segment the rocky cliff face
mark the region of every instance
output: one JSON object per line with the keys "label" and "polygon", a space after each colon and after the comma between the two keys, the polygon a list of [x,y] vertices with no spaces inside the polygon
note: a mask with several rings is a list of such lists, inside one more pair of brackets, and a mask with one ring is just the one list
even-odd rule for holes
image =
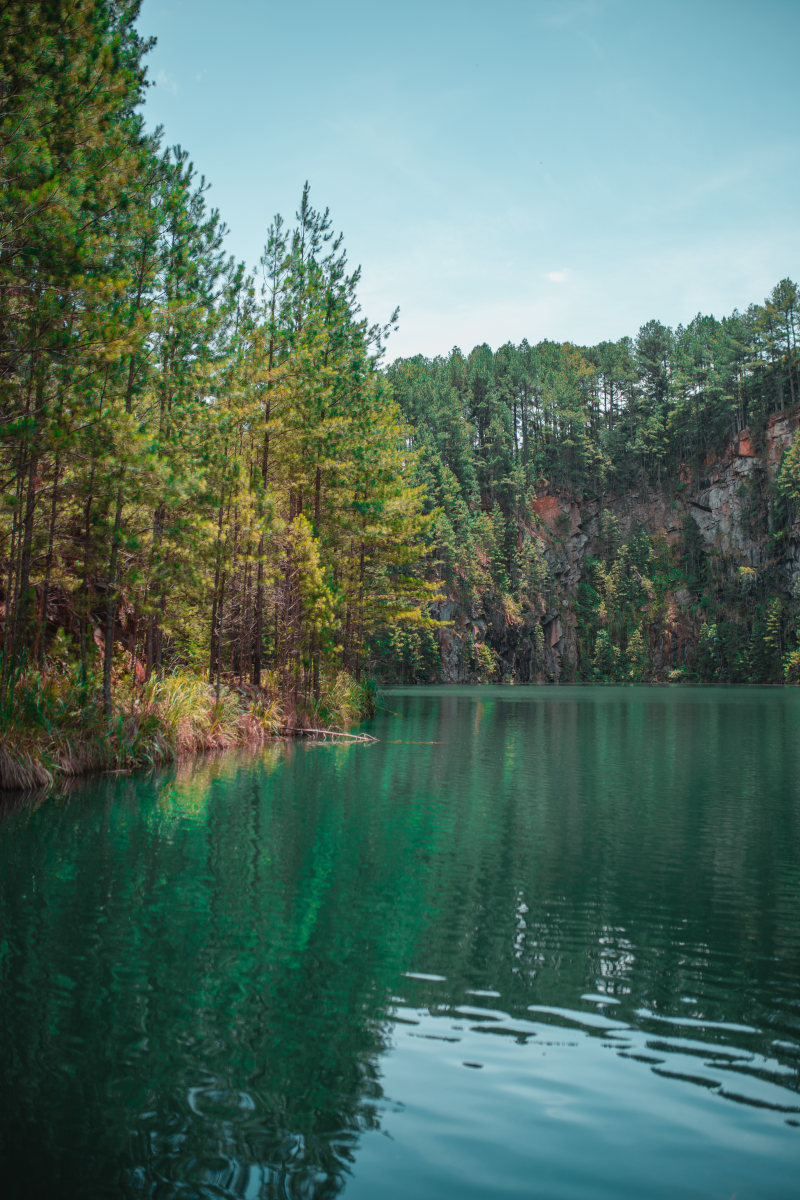
{"label": "rocky cliff face", "polygon": [[[452,624],[440,631],[441,677],[446,682],[472,682],[493,676],[525,682],[562,680],[572,678],[577,660],[577,620],[575,604],[588,555],[602,556],[605,524],[612,516],[621,542],[627,542],[637,529],[644,528],[651,537],[661,534],[671,547],[681,543],[686,518],[692,516],[706,550],[726,559],[732,572],[743,566],[757,572],[765,567],[773,550],[771,539],[771,498],[778,466],[800,423],[800,410],[775,414],[759,440],[745,429],[718,459],[707,461],[705,477],[693,484],[687,472],[663,488],[632,491],[621,496],[581,502],[566,492],[542,494],[534,503],[536,529],[553,583],[537,609],[522,614],[499,607],[495,611],[479,605],[469,609],[449,600],[438,605],[437,617]],[[664,626],[664,645],[650,648],[655,675],[663,676],[674,663],[692,652],[699,619],[692,614],[695,598],[683,587],[671,595]],[[800,595],[800,527],[794,526],[779,565],[787,595]]]}

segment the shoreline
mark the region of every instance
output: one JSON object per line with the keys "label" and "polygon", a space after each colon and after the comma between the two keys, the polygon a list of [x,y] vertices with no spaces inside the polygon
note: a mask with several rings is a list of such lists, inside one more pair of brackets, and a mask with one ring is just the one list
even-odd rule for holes
{"label": "shoreline", "polygon": [[[351,727],[374,715],[377,708],[392,712],[377,701],[373,687],[362,689],[364,702],[359,709],[342,705],[329,724],[294,723],[289,727],[277,697],[263,697],[268,703],[255,705],[252,687],[240,690],[223,686],[218,697],[215,688],[191,676],[168,675],[150,685],[151,698],[132,709],[115,709],[110,729],[104,719],[101,696],[80,710],[80,725],[43,723],[38,729],[17,722],[17,738],[7,729],[0,729],[0,806],[7,800],[33,794],[41,796],[67,782],[91,776],[132,774],[236,750],[254,753],[269,746],[302,742],[368,744],[378,741],[371,734],[350,732]],[[791,684],[734,684],[687,681],[614,684],[602,681],[552,682],[532,685],[508,682],[480,684],[385,684],[388,694],[430,689],[451,694],[463,689],[556,691],[571,688],[689,690],[740,688],[751,690],[794,690]],[[190,709],[186,703],[188,697],[196,702]]]}
{"label": "shoreline", "polygon": [[204,754],[237,749],[256,751],[274,742],[298,740],[311,734],[319,740],[373,741],[368,735],[350,734],[348,728],[374,713],[374,693],[371,685],[358,684],[343,671],[327,683],[316,702],[285,706],[280,696],[247,685],[214,687],[195,675],[181,672],[152,679],[140,688],[131,687],[126,679],[116,688],[117,698],[125,696],[128,704],[116,703],[110,720],[106,720],[100,688],[78,686],[74,673],[53,671],[42,676],[29,674],[18,679],[0,722],[0,794],[43,793],[65,780],[96,774],[121,774],[156,768]]}

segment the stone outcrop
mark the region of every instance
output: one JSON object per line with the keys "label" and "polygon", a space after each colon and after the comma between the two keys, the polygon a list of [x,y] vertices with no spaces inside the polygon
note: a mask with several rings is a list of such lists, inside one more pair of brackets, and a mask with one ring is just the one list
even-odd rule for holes
{"label": "stone outcrop", "polygon": [[712,548],[740,558],[744,564],[756,568],[764,562],[766,539],[755,531],[756,518],[761,508],[769,516],[768,493],[772,486],[783,452],[790,443],[798,425],[799,415],[796,411],[775,413],[768,423],[762,445],[757,448],[750,430],[743,431],[721,459],[709,464],[708,474],[695,494],[688,502],[704,540]]}
{"label": "stone outcrop", "polygon": [[[535,536],[539,537],[553,584],[539,610],[517,615],[478,604],[468,609],[449,599],[438,606],[436,617],[451,624],[440,631],[441,677],[444,682],[473,682],[487,678],[494,660],[494,677],[527,682],[571,679],[577,659],[577,621],[574,609],[587,555],[603,556],[605,513],[613,517],[620,540],[626,543],[639,527],[652,535],[661,534],[672,547],[680,544],[687,516],[693,518],[706,549],[729,558],[733,570],[741,566],[760,571],[772,553],[770,501],[779,464],[800,423],[800,410],[774,414],[760,438],[745,429],[719,458],[707,461],[705,475],[694,482],[687,471],[661,489],[647,488],[600,500],[581,501],[564,491],[543,493],[534,501]],[[671,597],[665,621],[663,645],[649,648],[655,674],[663,674],[691,648],[699,623],[690,614],[695,598],[683,587]],[[782,564],[788,592],[800,597],[800,527],[790,536]],[[476,651],[482,644],[490,649],[490,655]]]}

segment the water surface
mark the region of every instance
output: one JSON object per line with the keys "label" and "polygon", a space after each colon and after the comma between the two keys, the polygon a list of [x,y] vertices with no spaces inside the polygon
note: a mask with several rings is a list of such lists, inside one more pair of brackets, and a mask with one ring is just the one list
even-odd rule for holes
{"label": "water surface", "polygon": [[797,1198],[800,1157],[800,693],[781,689],[578,688],[436,689],[390,691],[371,729],[378,745],[276,747],[257,758],[231,756],[153,777],[107,777],[7,815],[0,828],[0,1147],[5,1196],[464,1198],[714,1197]]}

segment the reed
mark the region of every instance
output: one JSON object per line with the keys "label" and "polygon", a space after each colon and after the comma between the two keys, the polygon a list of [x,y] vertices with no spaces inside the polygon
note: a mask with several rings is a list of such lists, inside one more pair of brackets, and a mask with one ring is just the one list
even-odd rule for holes
{"label": "reed", "polygon": [[[275,688],[210,686],[200,677],[184,670],[154,676],[141,687],[134,687],[128,678],[115,679],[116,703],[110,723],[104,717],[100,678],[82,677],[76,664],[61,660],[48,662],[44,671],[21,669],[8,683],[0,709],[0,790],[35,790],[50,787],[55,780],[103,770],[153,768],[200,753],[223,750],[236,746],[259,747],[286,734],[286,716]],[[371,683],[358,682],[345,671],[322,678],[320,695],[298,715],[297,727],[342,731],[375,711],[375,689]]]}
{"label": "reed", "polygon": [[284,721],[278,700],[259,693],[249,696],[223,686],[217,691],[199,677],[183,672],[154,677],[140,689],[133,689],[124,682],[114,690],[128,702],[125,708],[115,707],[111,722],[105,720],[98,680],[82,680],[73,666],[51,664],[43,673],[21,670],[8,685],[0,711],[0,790],[34,790],[49,787],[55,780],[101,770],[151,768],[198,753],[222,750],[238,745],[256,747],[279,735]]}
{"label": "reed", "polygon": [[351,675],[343,670],[333,675],[322,678],[319,698],[311,703],[309,715],[310,725],[337,731],[344,731],[357,722],[374,715],[376,707],[375,685],[370,681],[358,681]]}

